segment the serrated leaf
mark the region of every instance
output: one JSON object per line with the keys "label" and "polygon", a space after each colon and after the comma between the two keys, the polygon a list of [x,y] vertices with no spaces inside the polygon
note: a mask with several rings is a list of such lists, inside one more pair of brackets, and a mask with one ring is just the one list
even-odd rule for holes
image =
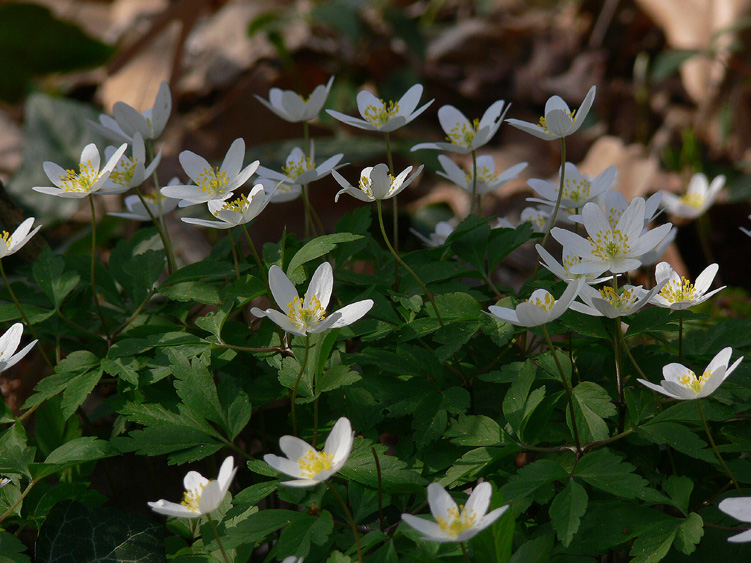
{"label": "serrated leaf", "polygon": [[543,535],[528,541],[521,545],[511,558],[509,563],[546,563],[550,561],[550,556],[552,552],[554,543],[555,536],[552,534],[548,535]]}
{"label": "serrated leaf", "polygon": [[648,529],[648,531],[640,535],[634,542],[629,554],[634,557],[630,563],[655,563],[661,560],[667,555],[682,521],[679,519],[670,519],[672,520],[660,522]]}
{"label": "serrated leaf", "polygon": [[706,443],[687,427],[678,423],[668,422],[660,422],[658,423],[650,423],[639,427],[638,433],[651,442],[657,444],[666,444],[680,452],[697,459],[700,459],[709,463],[716,464],[717,460],[711,451],[706,448]]}
{"label": "serrated leaf", "polygon": [[549,511],[552,526],[556,530],[559,539],[566,548],[571,542],[574,535],[579,529],[581,518],[586,511],[588,499],[588,496],[585,489],[573,479],[570,479],[565,488],[557,494],[550,506]]}
{"label": "serrated leaf", "polygon": [[378,457],[380,465],[382,488],[393,493],[422,491],[426,481],[416,472],[407,468],[407,463],[392,455],[385,455],[386,447],[364,439],[356,439],[352,451],[345,465],[340,471],[343,476],[356,482],[374,489],[378,489],[378,472],[373,453],[374,448]]}
{"label": "serrated leaf", "polygon": [[49,454],[45,460],[46,464],[66,465],[75,464],[111,456],[117,453],[115,449],[107,441],[98,439],[94,437],[89,436],[77,438],[62,445]]}
{"label": "serrated leaf", "polygon": [[172,348],[167,351],[172,367],[172,372],[175,377],[174,386],[178,394],[186,406],[204,418],[221,425],[227,432],[227,425],[213,376],[199,358],[194,358],[191,363],[186,356],[178,349]]}
{"label": "serrated leaf", "polygon": [[444,436],[450,439],[456,445],[477,447],[482,446],[496,446],[503,442],[502,431],[500,426],[495,420],[483,415],[468,415],[460,414],[457,420],[453,421]]}
{"label": "serrated leaf", "polygon": [[703,521],[702,516],[692,511],[678,529],[674,540],[674,544],[677,549],[686,555],[690,555],[695,551],[697,546],[704,534]]}
{"label": "serrated leaf", "polygon": [[363,238],[363,236],[350,233],[336,233],[334,234],[319,236],[305,244],[292,258],[287,268],[286,275],[295,285],[304,282],[304,272],[301,267],[308,262],[326,254],[330,252],[336,248],[338,244],[355,241]]}
{"label": "serrated leaf", "polygon": [[663,484],[663,488],[673,501],[675,506],[685,514],[687,515],[691,493],[694,487],[694,483],[692,479],[686,476],[670,475]]}
{"label": "serrated leaf", "polygon": [[555,481],[567,479],[568,474],[564,468],[559,464],[551,460],[545,459],[540,459],[521,468],[516,474],[511,476],[507,484],[501,488],[501,492],[508,503],[529,496],[539,488]]}
{"label": "serrated leaf", "polygon": [[164,250],[142,250],[143,244],[147,237],[156,235],[155,229],[143,229],[129,240],[120,240],[110,254],[109,267],[111,275],[124,289],[131,301],[137,305],[141,303],[155,284],[162,273],[166,262],[166,256]]}
{"label": "serrated leaf", "polygon": [[39,286],[51,301],[54,305],[56,311],[67,296],[73,290],[80,281],[80,277],[76,272],[70,271],[64,272],[65,262],[63,257],[55,255],[49,247],[45,247],[32,265],[32,272],[35,280]]}
{"label": "serrated leaf", "polygon": [[592,486],[620,497],[629,498],[634,498],[639,496],[649,483],[641,477],[632,472],[636,469],[632,464],[622,461],[620,457],[605,448],[601,448],[583,456],[575,466],[574,475],[582,479]]}
{"label": "serrated leaf", "polygon": [[103,370],[99,368],[82,374],[74,378],[68,383],[63,392],[61,404],[62,415],[66,419],[72,415],[83,403],[98,383],[102,376]]}
{"label": "serrated leaf", "polygon": [[[531,386],[534,381],[536,372],[536,367],[529,359],[522,364],[517,363],[512,365],[518,370],[513,382],[503,400],[502,407],[504,416],[514,432],[518,435],[525,417],[526,406]],[[510,370],[510,365],[505,367]]]}
{"label": "serrated leaf", "polygon": [[31,559],[24,552],[26,551],[26,547],[23,542],[11,534],[7,532],[0,530],[0,563],[30,563]]}
{"label": "serrated leaf", "polygon": [[222,302],[218,290],[214,286],[204,282],[198,281],[186,281],[167,286],[163,284],[158,289],[159,293],[171,299],[183,302],[197,302],[212,305],[218,305]]}
{"label": "serrated leaf", "polygon": [[488,264],[491,271],[497,267],[500,261],[513,251],[524,243],[533,238],[535,234],[529,222],[523,222],[514,229],[500,228],[492,229],[489,240],[488,247]]}
{"label": "serrated leaf", "polygon": [[218,395],[228,427],[228,436],[233,441],[241,431],[246,427],[252,416],[252,405],[249,397],[245,391],[237,386],[232,380],[221,380],[217,388]]}
{"label": "serrated leaf", "polygon": [[[585,381],[573,388],[572,393],[576,418],[580,440],[586,442],[608,439],[609,433],[606,423],[602,418],[615,415],[617,411],[606,390],[597,384]],[[568,428],[574,427],[570,418],[570,410],[566,409]]]}
{"label": "serrated leaf", "polygon": [[113,359],[106,358],[102,360],[101,365],[104,372],[114,377],[119,377],[128,383],[134,386],[138,386],[138,368],[140,367],[137,359],[132,357],[120,357]]}
{"label": "serrated leaf", "polygon": [[331,366],[331,367],[323,372],[319,380],[319,393],[324,393],[342,387],[350,385],[362,379],[361,375],[348,366],[341,364]]}
{"label": "serrated leaf", "polygon": [[238,545],[251,545],[278,530],[289,525],[293,522],[306,518],[306,514],[299,512],[287,510],[273,509],[266,509],[250,515],[236,526],[227,530],[225,547],[230,549]]}

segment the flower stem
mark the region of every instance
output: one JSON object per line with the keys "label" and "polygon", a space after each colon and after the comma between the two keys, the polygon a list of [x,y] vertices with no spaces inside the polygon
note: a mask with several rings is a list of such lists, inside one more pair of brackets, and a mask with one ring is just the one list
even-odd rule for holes
{"label": "flower stem", "polygon": [[470,563],[470,561],[466,547],[465,543],[461,541],[460,545],[463,555],[464,560],[466,563]]}
{"label": "flower stem", "polygon": [[371,451],[373,455],[375,462],[377,478],[378,498],[378,509],[380,528],[382,532],[385,530],[385,520],[383,512],[382,497],[382,479],[380,463],[375,447],[371,447]]}
{"label": "flower stem", "polygon": [[363,563],[363,556],[358,533],[352,514],[341,496],[332,484],[327,479],[326,485],[332,492],[342,507],[344,511],[353,534],[355,540],[356,548],[358,555],[358,562]]}
{"label": "flower stem", "polygon": [[240,280],[240,275],[239,262],[238,255],[231,229],[228,230],[228,234],[230,242],[236,274],[237,279]]}
{"label": "flower stem", "polygon": [[682,360],[683,352],[683,313],[682,309],[678,309],[679,323],[679,360]]}
{"label": "flower stem", "polygon": [[416,273],[403,261],[389,241],[388,237],[386,233],[382,215],[382,207],[381,200],[376,200],[379,223],[382,235],[385,243],[398,263],[402,265],[414,278],[422,288],[433,307],[440,325],[444,326],[441,316],[432,294],[425,285]]}
{"label": "flower stem", "polygon": [[99,303],[96,281],[96,216],[94,200],[92,194],[89,194],[89,199],[92,218],[92,230],[91,261],[91,278],[93,301],[102,323],[102,327],[106,335],[108,344],[111,342],[111,338],[104,315]]}
{"label": "flower stem", "polygon": [[557,214],[559,210],[565,183],[566,146],[565,137],[560,137],[561,145],[561,163],[559,187],[559,191],[554,209],[552,214],[546,231],[541,244],[544,247],[550,235],[550,232],[556,221]]}
{"label": "flower stem", "polygon": [[247,240],[252,253],[260,270],[264,283],[266,286],[268,295],[271,296],[270,288],[269,284],[267,271],[255,247],[245,224],[242,224],[241,226]]}
{"label": "flower stem", "polygon": [[470,206],[470,214],[480,214],[480,199],[477,193],[477,165],[476,150],[473,149],[471,155],[472,153],[472,168],[473,172],[472,175],[473,179],[472,188],[472,192]]}
{"label": "flower stem", "polygon": [[569,411],[571,418],[573,434],[576,446],[576,451],[577,459],[582,456],[582,451],[574,409],[572,391],[559,360],[551,339],[544,323],[541,327],[548,346],[551,351],[562,381],[568,399]]}
{"label": "flower stem", "polygon": [[221,541],[219,535],[218,530],[210,514],[207,514],[207,518],[210,525],[215,535],[215,537],[221,551],[225,563],[231,563]]}
{"label": "flower stem", "polygon": [[0,523],[8,517],[31,491],[34,486],[36,485],[37,481],[31,480],[20,496],[0,517]]}
{"label": "flower stem", "polygon": [[623,432],[625,423],[625,403],[621,348],[622,338],[622,331],[620,317],[614,319],[615,327],[613,338],[616,377],[618,397],[618,405],[619,415],[618,428],[619,432]]}
{"label": "flower stem", "polygon": [[706,434],[713,450],[716,456],[738,492],[741,493],[741,489],[737,481],[731,471],[722,457],[710,432],[706,418],[703,412],[701,399],[697,399],[698,410],[703,423]]}
{"label": "flower stem", "polygon": [[[162,204],[162,198],[160,194],[160,185],[156,171],[155,169],[152,175],[156,196],[156,201],[159,208],[159,217],[155,218],[146,204],[138,188],[135,188],[136,192],[150,217],[154,223],[158,231],[166,252],[168,269],[170,275],[176,271],[176,262],[174,252],[165,221]],[[146,145],[150,161],[154,159],[154,154],[152,141],[150,139]]]}
{"label": "flower stem", "polygon": [[303,361],[302,363],[291,394],[291,415],[293,427],[293,434],[298,437],[298,429],[295,404],[300,381],[303,374],[306,368],[309,354],[309,347],[310,337],[306,333],[305,340],[305,349]]}
{"label": "flower stem", "polygon": [[[3,267],[1,258],[0,261],[0,273],[5,283],[12,300],[18,309],[20,314],[34,339],[39,341],[38,336],[16,296],[10,284]],[[41,343],[38,348],[45,362],[50,369],[54,369],[52,364]]]}
{"label": "flower stem", "polygon": [[[392,199],[393,236],[394,244],[394,248],[398,251],[399,247],[398,234],[398,209],[397,198],[395,195]],[[385,137],[386,149],[389,172],[392,176],[395,175],[389,132],[385,132]]]}

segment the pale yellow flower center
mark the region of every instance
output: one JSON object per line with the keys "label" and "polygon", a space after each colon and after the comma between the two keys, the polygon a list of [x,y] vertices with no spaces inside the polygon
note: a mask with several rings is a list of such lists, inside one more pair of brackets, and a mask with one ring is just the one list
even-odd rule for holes
{"label": "pale yellow flower center", "polygon": [[541,232],[545,230],[549,217],[542,213],[537,211],[532,215],[530,215],[522,219],[526,222],[532,223],[532,224],[537,232]]}
{"label": "pale yellow flower center", "polygon": [[216,195],[222,195],[229,184],[230,179],[226,173],[218,169],[220,168],[205,168],[199,176],[196,182],[203,192],[207,192]]}
{"label": "pale yellow flower center", "polygon": [[244,194],[233,200],[224,202],[222,208],[215,211],[214,214],[217,218],[219,211],[231,211],[240,214],[244,213],[247,209],[249,202],[246,196]]}
{"label": "pale yellow flower center", "polygon": [[132,180],[138,161],[137,159],[132,159],[124,155],[110,174],[110,178],[113,183],[123,186],[128,186]]}
{"label": "pale yellow flower center", "polygon": [[289,178],[293,180],[297,179],[301,175],[308,170],[315,169],[316,166],[314,161],[312,161],[310,157],[303,157],[299,160],[295,160],[290,157],[286,162],[286,166],[282,166],[282,173]]}
{"label": "pale yellow flower center", "polygon": [[[483,183],[486,185],[490,185],[497,180],[498,174],[491,169],[485,166],[477,167],[477,177],[478,183]],[[468,170],[465,174],[468,184],[472,185],[473,179],[472,172]]]}
{"label": "pale yellow flower center", "polygon": [[582,178],[577,180],[569,178],[564,179],[564,188],[562,197],[575,202],[579,202],[587,200],[590,194],[591,183],[587,178]]}
{"label": "pale yellow flower center", "polygon": [[695,209],[700,210],[704,204],[705,198],[703,194],[697,193],[688,193],[683,195],[680,199],[681,203],[689,206]]}
{"label": "pale yellow flower center", "polygon": [[474,137],[478,131],[480,126],[480,119],[474,119],[471,124],[467,123],[457,123],[447,134],[446,139],[453,144],[461,146],[469,146],[472,144]]}
{"label": "pale yellow flower center", "polygon": [[206,485],[202,484],[195,489],[183,492],[183,499],[180,504],[184,506],[190,511],[195,513],[199,512],[199,508],[201,496]]}
{"label": "pale yellow flower center", "polygon": [[325,318],[326,313],[319,300],[315,295],[309,300],[307,308],[303,306],[306,295],[301,298],[296,296],[288,305],[288,311],[287,316],[300,328],[307,328],[318,323]]}
{"label": "pale yellow flower center", "polygon": [[[550,132],[547,128],[547,123],[545,117],[543,116],[544,117],[540,117],[538,125],[547,133],[551,133]],[[564,109],[564,113],[570,117],[572,121],[572,124],[575,123],[575,116],[576,110],[570,111],[572,112],[566,112]]]}
{"label": "pale yellow flower center", "polygon": [[555,300],[550,292],[545,292],[543,299],[538,296],[536,296],[527,300],[530,303],[546,311],[546,312],[550,312],[552,308],[555,304]]}
{"label": "pale yellow flower center", "polygon": [[614,261],[620,259],[623,255],[627,255],[631,250],[628,235],[624,235],[619,229],[608,231],[602,231],[598,232],[594,240],[590,237],[587,238],[592,246],[592,253],[599,258],[606,261]]}
{"label": "pale yellow flower center", "polygon": [[689,280],[682,276],[679,280],[673,279],[668,282],[660,291],[660,295],[670,303],[678,303],[693,300],[696,293],[696,290],[694,286]]}
{"label": "pale yellow flower center", "polygon": [[619,220],[623,213],[623,209],[611,208],[608,211],[608,221],[610,225],[613,230],[617,225]]}
{"label": "pale yellow flower center", "polygon": [[331,468],[333,460],[333,455],[323,451],[316,451],[311,449],[306,452],[307,453],[298,459],[298,463],[302,477],[307,478],[313,478],[322,471],[326,470]]}
{"label": "pale yellow flower center", "polygon": [[1,234],[2,239],[8,247],[11,245],[12,241],[12,237],[8,231],[2,231],[2,236]]}
{"label": "pale yellow flower center", "polygon": [[[374,199],[372,188],[372,182],[370,178],[364,174],[362,174],[359,183],[359,187],[370,199]],[[386,195],[390,195],[394,191],[395,187],[394,183],[395,179],[394,175],[389,174],[390,184],[389,190]]]}
{"label": "pale yellow flower center", "polygon": [[61,176],[62,185],[62,189],[67,192],[75,192],[88,193],[99,177],[99,172],[93,166],[89,160],[87,163],[79,163],[80,174],[71,169],[67,170],[65,175]]}
{"label": "pale yellow flower center", "polygon": [[705,370],[701,377],[697,377],[693,370],[687,369],[686,373],[679,376],[678,381],[684,387],[693,391],[698,394],[703,388],[705,384],[712,374],[711,371]]}
{"label": "pale yellow flower center", "polygon": [[367,107],[364,112],[363,116],[365,120],[375,127],[379,127],[384,125],[399,113],[399,107],[398,102],[390,101],[387,103],[381,100],[381,105],[380,107],[373,105]]}
{"label": "pale yellow flower center", "polygon": [[165,198],[158,193],[149,193],[147,194],[143,194],[142,196],[145,200],[150,201],[155,204],[164,199]]}
{"label": "pale yellow flower center", "polygon": [[624,288],[621,292],[617,292],[614,288],[607,286],[599,290],[598,290],[602,298],[622,313],[626,313],[632,309],[636,300],[636,295],[632,288]]}
{"label": "pale yellow flower center", "polygon": [[470,530],[475,524],[477,517],[475,511],[465,509],[462,504],[458,507],[455,506],[448,509],[447,520],[441,517],[437,517],[437,522],[442,531],[453,537],[458,537],[464,532]]}

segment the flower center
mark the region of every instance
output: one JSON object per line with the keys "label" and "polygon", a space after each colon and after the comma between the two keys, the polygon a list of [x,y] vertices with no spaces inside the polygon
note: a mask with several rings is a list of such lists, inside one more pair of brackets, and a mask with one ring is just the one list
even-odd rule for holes
{"label": "flower center", "polygon": [[110,179],[116,184],[123,186],[128,186],[132,180],[138,161],[137,159],[132,159],[126,156],[123,156],[110,174]]}
{"label": "flower center", "polygon": [[192,512],[196,513],[199,512],[199,508],[201,496],[206,485],[202,484],[194,489],[185,491],[181,503],[185,507]]}
{"label": "flower center", "polygon": [[700,210],[704,203],[705,198],[702,194],[698,193],[688,193],[683,195],[680,199],[681,203],[685,204],[695,209]]}
{"label": "flower center", "polygon": [[544,296],[542,299],[538,296],[531,297],[526,301],[528,302],[548,312],[549,312],[555,304],[555,300],[552,295],[548,292],[544,292]]}
{"label": "flower center", "polygon": [[608,221],[610,225],[614,230],[623,213],[623,209],[613,208],[608,209]]}
{"label": "flower center", "polygon": [[437,517],[437,522],[442,531],[453,537],[457,537],[464,532],[471,529],[475,525],[476,515],[474,511],[470,510],[466,510],[464,506],[460,504],[459,508],[455,506],[448,509],[448,519]]}
{"label": "flower center", "polygon": [[308,328],[318,323],[325,318],[326,313],[319,300],[315,295],[309,300],[307,308],[303,306],[306,295],[301,298],[296,296],[288,305],[288,311],[287,316],[295,323],[298,328]]}
{"label": "flower center", "polygon": [[397,115],[399,111],[399,107],[398,102],[390,101],[387,103],[381,100],[381,106],[370,105],[365,110],[363,116],[365,120],[375,127],[379,127],[385,125],[391,119]]}
{"label": "flower center", "polygon": [[196,184],[201,188],[202,191],[210,193],[214,195],[223,195],[224,192],[229,184],[229,176],[224,172],[219,170],[219,168],[205,168],[198,177]]}
{"label": "flower center", "polygon": [[2,231],[2,235],[1,236],[3,241],[5,242],[6,246],[10,247],[10,246],[12,242],[12,237],[8,231]]}
{"label": "flower center", "polygon": [[476,117],[470,125],[466,122],[461,124],[457,123],[447,134],[446,139],[453,144],[461,146],[471,146],[474,138],[480,127],[480,121]]}
{"label": "flower center", "polygon": [[594,240],[590,237],[587,238],[592,246],[592,254],[603,260],[614,262],[630,252],[629,236],[623,234],[620,230],[616,229],[617,230],[603,231],[598,232]]}
{"label": "flower center", "polygon": [[687,369],[686,373],[682,374],[678,379],[679,383],[686,388],[692,390],[698,394],[702,389],[707,381],[711,376],[711,371],[705,371],[700,378],[691,370]]}
{"label": "flower center", "polygon": [[[544,116],[540,117],[538,125],[547,133],[551,133],[547,128],[547,123]],[[576,110],[569,112],[564,109],[564,113],[570,118],[573,125],[575,122],[575,116]]]}
{"label": "flower center", "polygon": [[624,288],[620,293],[610,286],[607,286],[599,290],[598,290],[602,298],[616,308],[619,312],[626,313],[632,309],[636,300],[636,295],[632,288]]}
{"label": "flower center", "polygon": [[315,169],[315,162],[309,157],[303,157],[298,162],[291,158],[288,158],[286,165],[282,167],[282,173],[292,180],[296,179],[305,172],[312,169]]}
{"label": "flower center", "polygon": [[71,169],[67,170],[65,175],[61,176],[61,180],[63,185],[63,190],[67,192],[89,192],[91,188],[95,183],[99,176],[98,170],[95,170],[90,160],[85,163],[79,163],[80,174]]}
{"label": "flower center", "polygon": [[537,232],[541,232],[545,230],[549,216],[546,214],[536,209],[532,214],[522,218],[523,221],[533,223],[534,228]]}
{"label": "flower center", "polygon": [[694,286],[689,280],[682,276],[678,281],[674,279],[670,281],[664,286],[660,292],[661,296],[671,303],[675,303],[687,301],[691,301],[695,297],[696,290]]}
{"label": "flower center", "polygon": [[219,211],[231,211],[240,214],[244,213],[247,209],[249,202],[246,196],[244,194],[234,200],[224,202],[223,207],[219,209],[214,212],[214,216],[218,217]]}
{"label": "flower center", "polygon": [[320,472],[331,468],[333,459],[333,455],[323,451],[316,451],[311,449],[306,452],[307,453],[298,459],[298,463],[302,477],[309,478],[313,478]]}
{"label": "flower center", "polygon": [[590,194],[591,183],[587,178],[576,179],[566,178],[564,181],[564,188],[562,197],[577,203],[588,199]]}
{"label": "flower center", "polygon": [[[477,175],[478,185],[482,183],[487,186],[491,185],[491,184],[497,180],[498,174],[491,169],[485,166],[477,167]],[[471,171],[467,171],[469,172],[465,172],[467,183],[471,185],[473,181],[473,176]]]}

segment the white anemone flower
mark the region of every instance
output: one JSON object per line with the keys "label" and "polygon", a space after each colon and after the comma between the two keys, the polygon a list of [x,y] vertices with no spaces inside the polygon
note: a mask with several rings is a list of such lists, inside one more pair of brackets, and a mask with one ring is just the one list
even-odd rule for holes
{"label": "white anemone flower", "polygon": [[83,148],[79,164],[79,173],[72,169],[66,170],[57,164],[49,161],[43,163],[45,173],[56,187],[42,187],[36,186],[31,189],[38,192],[65,198],[82,198],[97,192],[102,188],[127,148],[127,144],[121,145],[108,159],[104,167],[100,170],[101,159],[99,151],[95,144],[92,143]]}
{"label": "white anemone flower", "polygon": [[0,479],[0,488],[2,488],[11,483],[11,479],[6,477],[4,477]]}
{"label": "white anemone flower", "polygon": [[[563,192],[561,196],[560,208],[572,212],[587,203],[594,200],[612,188],[617,178],[617,169],[613,164],[594,178],[586,174],[582,174],[572,162],[566,162],[564,170],[564,179]],[[540,179],[531,179],[526,182],[541,198],[527,198],[527,201],[535,202],[554,207],[558,198],[561,182],[555,183]]]}
{"label": "white anemone flower", "polygon": [[[492,157],[488,155],[483,155],[476,158],[476,172],[477,180],[475,190],[476,195],[481,195],[494,191],[518,176],[520,172],[526,168],[527,162],[519,163],[502,172],[495,172],[495,163]],[[438,159],[444,171],[438,171],[437,174],[447,179],[469,193],[473,192],[474,175],[472,169],[465,171],[461,168],[450,158],[444,155],[439,155]]]}
{"label": "white anemone flower", "polygon": [[652,250],[660,243],[672,226],[668,223],[642,234],[645,214],[645,201],[637,196],[626,209],[613,227],[601,207],[591,201],[582,208],[582,219],[588,237],[586,238],[567,230],[556,228],[551,229],[551,235],[563,246],[582,258],[581,264],[572,267],[572,272],[581,273],[609,271],[613,273],[624,273],[637,268],[641,265],[639,257]]}
{"label": "white anemone flower", "polygon": [[229,229],[249,222],[256,218],[265,208],[269,201],[265,194],[264,185],[256,184],[248,196],[240,195],[236,200],[213,200],[208,202],[208,208],[210,213],[220,221],[214,221],[183,217],[182,221],[190,224],[212,228],[223,229]]}
{"label": "white anemone flower", "polygon": [[617,290],[609,286],[605,286],[600,289],[596,289],[588,285],[582,288],[579,297],[583,302],[573,302],[570,308],[578,312],[592,316],[604,316],[612,319],[633,314],[649,303],[651,298],[662,288],[665,282],[661,282],[650,290],[646,290],[641,286],[624,285]]}
{"label": "white anemone flower", "polygon": [[215,169],[202,157],[190,151],[180,152],[179,159],[184,171],[196,185],[169,185],[162,188],[161,193],[166,196],[183,200],[178,205],[183,207],[215,200],[225,200],[231,198],[234,191],[244,185],[247,181],[256,171],[260,163],[256,160],[244,168],[242,166],[245,153],[245,144],[243,138],[238,138],[231,145],[220,167]]}
{"label": "white anemone flower", "polygon": [[[615,228],[624,211],[628,208],[630,204],[622,193],[616,190],[610,190],[605,192],[603,198],[604,202],[601,206],[611,226]],[[645,200],[644,224],[645,229],[657,216],[661,214],[660,205],[662,198],[662,193],[656,193]],[[581,214],[569,215],[569,220],[574,223],[584,224],[584,220]],[[633,198],[636,199],[644,199],[642,198]]]}
{"label": "white anemone flower", "polygon": [[[138,195],[132,195],[124,197],[124,204],[128,211],[126,212],[109,212],[108,215],[139,221],[150,221],[152,218],[147,210],[151,211],[151,215],[155,218],[161,217],[174,210],[178,206],[179,199],[171,198],[165,196],[160,193],[154,193],[152,194],[143,194],[144,205]],[[170,181],[169,185],[176,185],[180,181],[176,178]]]}
{"label": "white anemone flower", "polygon": [[356,118],[333,110],[326,110],[329,115],[348,125],[362,129],[373,131],[390,132],[400,128],[413,120],[432,104],[433,100],[431,100],[421,107],[416,109],[423,90],[422,85],[416,84],[409,89],[398,102],[391,101],[387,102],[377,98],[370,92],[365,90],[358,93],[357,102],[359,112],[363,119]]}
{"label": "white anemone flower", "polygon": [[307,291],[301,299],[294,286],[282,269],[275,265],[271,266],[268,273],[270,290],[277,304],[285,313],[272,309],[261,310],[255,306],[250,312],[257,317],[268,317],[285,331],[301,336],[350,325],[365,315],[375,303],[369,299],[356,302],[346,306],[327,316],[326,309],[330,299],[333,287],[333,271],[329,262],[323,262],[315,271],[310,281]]}
{"label": "white anemone flower", "polygon": [[569,283],[560,298],[556,300],[551,293],[543,289],[538,289],[533,292],[528,300],[521,303],[514,309],[497,306],[489,306],[490,314],[506,322],[517,326],[530,327],[543,325],[560,317],[570,306],[586,283],[583,278]]}
{"label": "white anemone flower", "polygon": [[467,154],[486,144],[498,131],[511,104],[505,105],[504,100],[498,100],[488,108],[480,119],[475,119],[470,122],[464,114],[452,105],[445,105],[438,110],[438,118],[449,142],[427,143],[421,143],[412,147],[412,151],[423,149],[436,149],[461,154]]}
{"label": "white anemone flower", "polygon": [[704,213],[713,203],[725,183],[725,176],[721,175],[713,179],[710,185],[706,175],[700,173],[692,175],[687,191],[684,195],[680,196],[668,191],[662,191],[662,204],[666,211],[673,215],[688,219],[693,219],[698,217]]}
{"label": "white anemone flower", "polygon": [[288,435],[281,437],[279,443],[280,448],[286,457],[269,454],[264,455],[264,461],[278,472],[291,476],[294,480],[279,483],[288,487],[302,488],[313,487],[323,482],[340,470],[346,462],[353,446],[354,436],[350,421],[346,417],[342,417],[337,420],[327,438],[323,450],[318,451],[306,442],[296,437]]}
{"label": "white anemone flower", "polygon": [[140,112],[124,102],[116,102],[113,107],[113,118],[101,113],[98,123],[86,120],[91,129],[108,139],[120,143],[124,142],[131,143],[137,132],[144,139],[156,139],[162,132],[170,116],[172,107],[172,100],[170,90],[167,82],[163,81],[160,85],[154,105],[143,112]]}
{"label": "white anemone flower", "polygon": [[13,254],[22,248],[37,232],[42,227],[39,225],[31,231],[35,218],[30,217],[26,219],[14,230],[12,234],[7,231],[1,231],[0,238],[4,244],[0,244],[0,259]]}
{"label": "white anemone flower", "polygon": [[[720,502],[718,506],[720,510],[736,519],[746,523],[751,523],[751,497],[739,497],[737,498],[727,498]],[[751,542],[751,528],[741,533],[728,538],[728,542],[739,543]]]}
{"label": "white anemone flower", "polygon": [[507,119],[505,123],[545,140],[552,140],[562,138],[573,134],[578,130],[589,112],[595,97],[596,87],[592,86],[586,95],[579,109],[572,111],[563,99],[558,96],[553,96],[546,101],[544,116],[540,118],[538,123],[531,123],[516,119]]}
{"label": "white anemone flower", "polygon": [[298,122],[309,121],[317,117],[326,101],[335,77],[331,76],[326,85],[318,85],[306,99],[292,90],[282,90],[278,88],[272,88],[269,92],[269,101],[255,94],[256,99],[279,117],[289,122]]}
{"label": "white anemone flower", "polygon": [[552,219],[552,213],[546,210],[534,207],[528,207],[523,209],[520,215],[520,223],[529,222],[532,226],[534,232],[541,233],[545,232]]}
{"label": "white anemone flower", "polygon": [[0,372],[10,368],[27,355],[30,350],[36,344],[37,339],[28,344],[20,351],[16,352],[22,338],[24,325],[20,322],[14,324],[4,333],[0,337]]}
{"label": "white anemone flower", "polygon": [[335,195],[335,202],[338,201],[340,195],[346,193],[362,201],[368,202],[389,199],[395,196],[409,185],[422,172],[423,166],[421,164],[411,176],[407,177],[412,170],[412,166],[408,167],[395,177],[390,174],[387,164],[379,164],[374,167],[367,167],[362,170],[358,187],[354,187],[336,171],[332,171],[332,175],[343,188]]}
{"label": "white anemone flower", "polygon": [[189,471],[184,478],[184,484],[185,490],[183,499],[179,504],[161,499],[155,502],[146,503],[157,513],[169,516],[184,518],[197,518],[215,511],[221,504],[227,492],[237,470],[234,466],[234,459],[230,456],[223,461],[216,480],[208,480],[196,471]]}
{"label": "white anemone flower", "polygon": [[436,523],[410,514],[401,514],[404,522],[422,534],[426,540],[442,543],[447,542],[464,542],[470,539],[492,524],[505,513],[509,505],[498,508],[488,513],[492,494],[492,485],[487,482],[482,482],[475,487],[465,505],[458,506],[446,490],[438,483],[431,483],[427,489],[429,506]]}
{"label": "white anemone flower", "polygon": [[716,263],[709,266],[700,273],[694,284],[684,277],[678,275],[667,262],[661,262],[656,266],[655,278],[658,283],[663,283],[661,290],[652,298],[651,302],[658,306],[675,310],[683,310],[702,303],[726,287],[724,286],[712,291],[708,291],[718,271],[719,267]]}
{"label": "white anemone flower", "polygon": [[266,178],[258,178],[257,183],[262,185],[264,188],[266,196],[271,203],[281,203],[294,200],[302,194],[302,185],[276,181]]}
{"label": "white anemone flower", "polygon": [[726,347],[717,354],[699,377],[690,369],[678,363],[672,363],[663,367],[663,381],[658,385],[642,379],[637,379],[640,383],[662,394],[677,400],[687,400],[700,399],[708,396],[714,392],[729,375],[733,372],[743,359],[742,357],[728,367],[732,354],[732,348]]}
{"label": "white anemone flower", "polygon": [[[145,166],[146,156],[145,145],[140,133],[136,132],[131,144],[131,158],[124,154],[122,156],[110,174],[107,180],[100,190],[100,194],[120,194],[132,188],[140,186],[155,171],[161,160],[162,153],[161,148],[148,167]],[[105,149],[105,157],[109,160],[117,148],[108,145]]]}
{"label": "white anemone flower", "polygon": [[560,263],[546,250],[539,243],[535,247],[542,259],[541,265],[547,269],[561,281],[569,282],[574,281],[580,278],[584,278],[588,284],[594,284],[611,279],[613,276],[599,277],[602,272],[594,273],[574,273],[571,269],[581,263],[581,258],[574,254],[568,249],[564,247],[562,251],[562,258]]}
{"label": "white anemone flower", "polygon": [[434,231],[426,237],[413,228],[409,230],[425,244],[430,247],[435,247],[442,246],[450,235],[454,231],[454,227],[449,222],[441,221],[436,224]]}
{"label": "white anemone flower", "polygon": [[[338,164],[344,155],[340,153],[329,158],[317,166],[315,160],[315,149],[313,141],[311,141],[311,157],[306,157],[302,149],[294,147],[286,160],[281,173],[262,166],[257,167],[257,174],[262,178],[271,180],[285,186],[302,186],[321,179],[344,164]],[[297,189],[298,194],[302,191]]]}

